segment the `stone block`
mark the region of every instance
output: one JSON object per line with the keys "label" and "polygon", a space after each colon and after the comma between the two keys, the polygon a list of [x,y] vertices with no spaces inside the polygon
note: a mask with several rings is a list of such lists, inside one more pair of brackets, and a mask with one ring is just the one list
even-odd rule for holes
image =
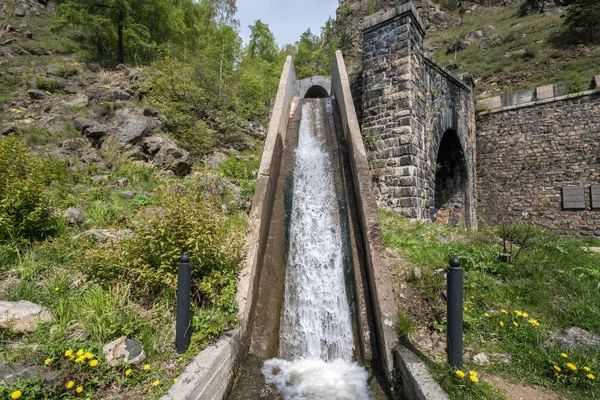
{"label": "stone block", "polygon": [[543,86],[536,88],[536,99],[538,100],[542,100],[552,98],[554,97],[554,85],[545,85],[547,86]]}
{"label": "stone block", "polygon": [[495,109],[500,108],[502,107],[502,103],[500,95],[495,97],[489,98],[481,100],[480,99],[477,103],[478,106],[485,107],[491,110]]}
{"label": "stone block", "polygon": [[592,85],[592,89],[599,88],[600,88],[600,75],[596,75],[593,80]]}

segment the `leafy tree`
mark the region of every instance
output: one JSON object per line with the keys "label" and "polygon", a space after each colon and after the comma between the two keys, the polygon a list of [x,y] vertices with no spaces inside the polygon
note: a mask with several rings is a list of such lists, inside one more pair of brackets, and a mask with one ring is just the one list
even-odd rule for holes
{"label": "leafy tree", "polygon": [[566,0],[564,4],[568,5],[567,12],[564,22],[564,24],[570,32],[580,34],[586,39],[591,42],[600,40],[600,1],[596,0]]}
{"label": "leafy tree", "polygon": [[339,47],[340,41],[338,36],[334,32],[334,20],[330,18],[321,29],[321,32],[319,36],[312,34],[310,28],[302,34],[300,40],[296,44],[296,53],[294,63],[297,74],[300,79],[315,75],[330,75],[333,63],[334,54]]}
{"label": "leafy tree", "polygon": [[142,1],[138,0],[60,0],[59,5],[59,17],[56,22],[57,28],[69,24],[81,26],[89,32],[98,54],[116,55],[116,61],[122,63],[128,58],[138,62],[151,60],[157,54],[159,49],[175,45],[181,49],[186,49],[189,43],[196,44],[199,32],[203,5],[192,0],[180,0],[176,2],[165,0]]}
{"label": "leafy tree", "polygon": [[251,31],[250,40],[248,46],[248,53],[251,58],[259,58],[268,62],[274,62],[278,55],[278,49],[274,37],[267,24],[264,24],[261,20],[257,20],[254,25],[250,26],[249,27]]}

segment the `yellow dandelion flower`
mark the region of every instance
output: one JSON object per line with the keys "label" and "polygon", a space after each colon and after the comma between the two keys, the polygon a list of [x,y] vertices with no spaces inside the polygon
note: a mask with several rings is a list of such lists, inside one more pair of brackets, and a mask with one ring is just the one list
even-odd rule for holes
{"label": "yellow dandelion flower", "polygon": [[127,376],[131,374],[132,370],[133,369],[127,369],[125,372],[125,376]]}
{"label": "yellow dandelion flower", "polygon": [[179,357],[178,361],[181,362],[183,359],[183,357]]}
{"label": "yellow dandelion flower", "polygon": [[500,326],[504,327],[504,325],[505,325],[503,321],[501,321],[499,322]]}
{"label": "yellow dandelion flower", "polygon": [[71,354],[68,358],[70,359],[68,360],[74,360],[75,357],[72,355]]}
{"label": "yellow dandelion flower", "polygon": [[587,374],[586,377],[591,380],[594,380],[595,378],[595,376],[594,375],[590,373],[591,374]]}
{"label": "yellow dandelion flower", "polygon": [[569,358],[568,357],[567,353],[561,353],[561,357],[565,358]]}
{"label": "yellow dandelion flower", "polygon": [[150,369],[150,365],[149,364],[145,364],[147,365],[144,365],[143,370],[149,370]]}
{"label": "yellow dandelion flower", "polygon": [[178,381],[175,377],[173,380],[174,384],[177,384],[178,382]]}
{"label": "yellow dandelion flower", "polygon": [[534,326],[539,326],[539,325],[538,321],[534,319],[532,319],[528,320],[529,323]]}
{"label": "yellow dandelion flower", "polygon": [[90,359],[94,358],[94,356],[91,352],[87,352],[83,355],[88,359]]}
{"label": "yellow dandelion flower", "polygon": [[517,316],[521,317],[523,314],[521,311],[516,310],[514,311]]}
{"label": "yellow dandelion flower", "polygon": [[527,313],[522,313],[522,317],[525,318],[526,318],[530,315]]}
{"label": "yellow dandelion flower", "polygon": [[81,363],[85,361],[86,360],[85,356],[82,355],[76,359],[75,360],[76,363]]}
{"label": "yellow dandelion flower", "polygon": [[48,366],[52,361],[52,359],[48,358],[44,361],[44,365]]}
{"label": "yellow dandelion flower", "polygon": [[93,360],[89,362],[89,365],[92,367],[96,367],[98,364],[98,360]]}
{"label": "yellow dandelion flower", "polygon": [[470,379],[473,383],[478,383],[479,381],[478,377],[474,375],[472,375],[471,374]]}
{"label": "yellow dandelion flower", "polygon": [[16,391],[14,391],[11,395],[11,399],[15,399],[14,400],[18,399],[22,396],[22,392],[18,390]]}
{"label": "yellow dandelion flower", "polygon": [[54,291],[59,291],[60,290],[59,287],[55,287]]}
{"label": "yellow dandelion flower", "polygon": [[463,378],[465,377],[465,373],[461,370],[457,370],[456,373],[456,374],[459,378]]}
{"label": "yellow dandelion flower", "polygon": [[519,325],[517,322],[513,321],[513,325],[516,327],[520,326]]}
{"label": "yellow dandelion flower", "polygon": [[64,357],[69,357],[73,354],[73,350],[69,349],[66,351],[65,351],[64,355],[66,356]]}
{"label": "yellow dandelion flower", "polygon": [[509,313],[504,309],[502,309],[501,312],[505,314]]}
{"label": "yellow dandelion flower", "polygon": [[561,368],[559,366],[555,365],[553,367],[555,371],[560,372],[561,372]]}
{"label": "yellow dandelion flower", "polygon": [[68,381],[65,385],[66,388],[69,389],[73,388],[74,384],[75,385],[74,381]]}
{"label": "yellow dandelion flower", "polygon": [[584,365],[583,370],[584,370],[588,372],[591,372],[591,369],[589,367],[585,366]]}
{"label": "yellow dandelion flower", "polygon": [[156,387],[160,385],[160,381],[156,380],[151,384]]}
{"label": "yellow dandelion flower", "polygon": [[567,363],[566,366],[573,371],[576,371],[577,369],[577,368],[574,364],[570,363]]}
{"label": "yellow dandelion flower", "polygon": [[484,313],[484,314],[485,317],[489,317],[490,316],[489,313]]}
{"label": "yellow dandelion flower", "polygon": [[476,376],[478,376],[476,371],[471,371],[473,370],[469,371],[469,375],[472,376],[478,377]]}
{"label": "yellow dandelion flower", "polygon": [[84,389],[83,388],[82,386],[78,386],[75,391],[78,393],[82,393]]}
{"label": "yellow dandelion flower", "polygon": [[467,311],[468,309],[468,307],[464,307],[464,311]]}
{"label": "yellow dandelion flower", "polygon": [[46,90],[45,92],[47,95],[51,95],[52,93],[51,92]]}
{"label": "yellow dandelion flower", "polygon": [[77,356],[81,356],[85,353],[83,349],[79,349],[76,353]]}

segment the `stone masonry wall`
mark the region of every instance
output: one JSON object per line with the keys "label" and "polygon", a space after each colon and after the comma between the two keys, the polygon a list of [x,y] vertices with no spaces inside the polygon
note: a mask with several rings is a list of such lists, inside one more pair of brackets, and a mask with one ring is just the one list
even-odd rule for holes
{"label": "stone masonry wall", "polygon": [[[477,135],[477,174],[479,194],[478,211],[484,220],[493,223],[508,221],[533,224],[547,228],[563,235],[588,237],[600,235],[600,208],[592,209],[590,202],[590,185],[600,185],[600,93],[591,91],[577,96],[571,95],[549,101],[485,113],[477,117],[478,130]],[[585,188],[586,210],[562,210],[561,188],[567,186],[581,186]]]}
{"label": "stone masonry wall", "polygon": [[452,129],[458,136],[462,147],[465,167],[469,174],[466,204],[467,224],[475,227],[475,186],[474,103],[472,90],[424,56],[423,41],[425,31],[413,6],[410,2],[385,12],[377,13],[365,21],[362,84],[362,129],[369,153],[374,185],[380,207],[392,209],[410,218],[434,219],[436,161],[440,142],[445,132]]}

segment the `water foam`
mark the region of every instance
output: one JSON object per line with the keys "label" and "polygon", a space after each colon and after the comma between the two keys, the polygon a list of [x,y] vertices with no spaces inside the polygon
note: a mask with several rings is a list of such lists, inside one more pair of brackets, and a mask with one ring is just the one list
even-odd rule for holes
{"label": "water foam", "polygon": [[365,369],[355,364],[340,360],[326,362],[322,360],[308,359],[289,361],[278,359],[274,359],[264,362],[263,373],[268,384],[273,384],[286,400],[369,400],[369,394],[367,384],[367,373]]}
{"label": "water foam", "polygon": [[266,382],[275,385],[286,400],[350,399],[359,400],[368,399],[367,374],[363,368],[352,362],[354,342],[344,275],[343,239],[338,202],[335,191],[332,161],[326,147],[326,136],[328,132],[324,108],[318,100],[305,100],[302,109],[298,146],[295,153],[291,219],[289,231],[290,243],[286,272],[284,304],[281,318],[279,359],[266,361],[263,370]]}

